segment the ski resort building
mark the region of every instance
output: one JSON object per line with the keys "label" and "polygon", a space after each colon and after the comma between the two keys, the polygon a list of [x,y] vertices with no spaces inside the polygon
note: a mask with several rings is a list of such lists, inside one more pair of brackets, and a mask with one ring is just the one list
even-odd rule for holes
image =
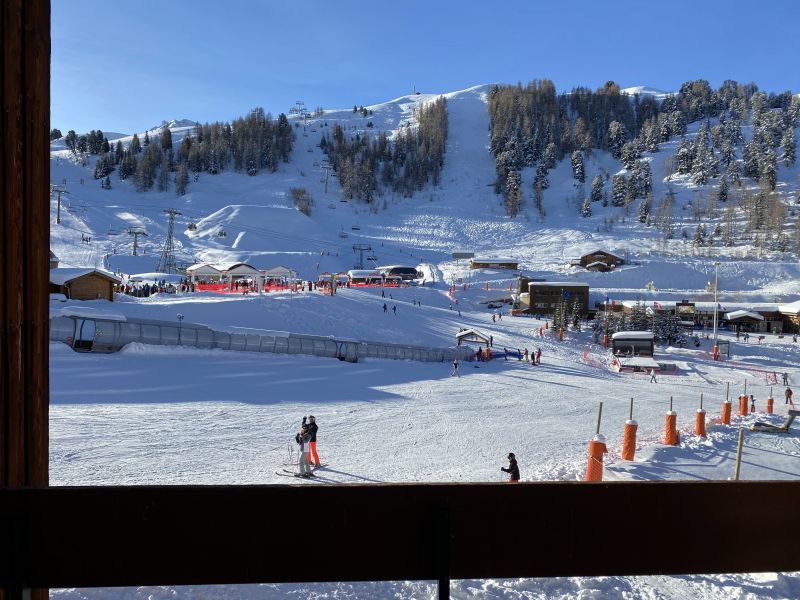
{"label": "ski resort building", "polygon": [[519,261],[515,259],[507,258],[472,258],[470,261],[470,269],[493,269],[516,270],[518,269]]}
{"label": "ski resort building", "polygon": [[77,300],[91,300],[104,299],[110,301],[114,301],[114,287],[122,281],[111,273],[100,269],[84,268],[56,268],[50,270],[50,293],[64,294],[67,298]]}
{"label": "ski resort building", "polygon": [[347,272],[350,285],[376,285],[381,283],[383,279],[382,274],[377,270],[351,270]]}
{"label": "ski resort building", "polygon": [[396,265],[392,265],[388,266],[381,266],[376,269],[381,273],[387,276],[399,276],[402,280],[407,281],[416,279],[421,276],[416,267],[412,266]]}
{"label": "ski resort building", "polygon": [[591,271],[609,272],[618,266],[626,263],[622,258],[603,250],[595,250],[586,254],[571,263],[576,266],[581,266]]}
{"label": "ski resort building", "polygon": [[528,298],[520,298],[522,304],[527,299],[527,311],[534,314],[551,315],[555,313],[559,303],[564,302],[570,311],[576,299],[580,306],[579,310],[581,317],[585,318],[588,313],[589,284],[576,282],[531,281],[528,285]]}

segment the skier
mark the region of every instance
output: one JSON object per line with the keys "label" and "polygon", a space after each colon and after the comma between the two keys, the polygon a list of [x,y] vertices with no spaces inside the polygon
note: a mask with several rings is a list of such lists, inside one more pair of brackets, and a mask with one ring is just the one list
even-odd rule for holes
{"label": "skier", "polygon": [[516,458],[514,453],[509,453],[508,456],[509,464],[508,468],[502,467],[500,468],[502,472],[509,473],[509,483],[518,483],[520,479],[520,475],[518,466]]}
{"label": "skier", "polygon": [[524,359],[527,363],[529,356],[528,350],[526,347],[524,350]]}
{"label": "skier", "polygon": [[304,416],[300,431],[295,435],[295,440],[300,446],[299,468],[300,470],[299,476],[307,478],[313,476],[310,469],[307,457],[311,435],[309,431],[309,427]]}
{"label": "skier", "polygon": [[782,375],[782,379],[783,385],[787,385],[788,387],[788,373],[786,372],[785,371]]}
{"label": "skier", "polygon": [[541,354],[541,349],[537,347],[535,356],[536,364],[538,365],[540,364]]}
{"label": "skier", "polygon": [[494,323],[496,320],[496,315],[494,314],[492,314],[492,322]]}
{"label": "skier", "polygon": [[453,376],[460,377],[459,368],[459,363],[458,358],[454,359],[452,365],[453,365],[453,369],[450,376],[452,377]]}
{"label": "skier", "polygon": [[750,413],[754,413],[755,411],[755,406],[754,395],[751,394],[750,397]]}
{"label": "skier", "polygon": [[508,352],[507,348],[504,347],[503,349],[504,353],[504,361],[508,361]]}
{"label": "skier", "polygon": [[388,308],[386,303],[384,303],[383,306],[383,312],[386,313],[387,313]]}
{"label": "skier", "polygon": [[652,383],[657,383],[656,374],[656,373],[655,369],[650,369],[649,371],[650,375],[650,379],[649,382]]}
{"label": "skier", "polygon": [[392,309],[395,316],[396,316],[397,312],[397,306],[395,305],[393,305]]}
{"label": "skier", "polygon": [[481,347],[479,347],[476,353],[476,358],[479,362],[483,360],[483,352]]}
{"label": "skier", "polygon": [[308,464],[312,464],[316,467],[320,467],[321,463],[316,449],[317,445],[317,438],[318,426],[313,415],[308,416],[309,426],[309,430],[311,437],[309,444],[309,452],[307,455]]}
{"label": "skier", "polygon": [[787,387],[785,391],[785,404],[789,404],[793,406],[793,401],[792,399],[793,393],[790,387]]}

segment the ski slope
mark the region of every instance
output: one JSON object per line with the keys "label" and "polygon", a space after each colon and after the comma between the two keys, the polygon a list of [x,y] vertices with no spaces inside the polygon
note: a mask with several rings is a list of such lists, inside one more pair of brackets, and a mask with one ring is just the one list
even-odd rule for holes
{"label": "ski slope", "polygon": [[[710,362],[707,341],[699,348],[658,348],[658,359],[676,363],[680,373],[650,385],[645,375],[620,375],[608,370],[609,355],[591,342],[590,333],[569,332],[564,342],[537,334],[544,321],[507,316],[493,323],[485,302],[509,297],[514,273],[487,270],[473,273],[450,257],[453,250],[519,258],[523,272],[555,280],[574,279],[591,284],[593,299],[709,298],[706,290],[718,259],[720,301],[789,302],[800,297],[800,270],[794,256],[756,255],[751,247],[696,249],[678,239],[666,242],[621,209],[596,205],[589,219],[578,217],[579,197],[567,159],[550,173],[543,220],[531,206],[532,171],[522,172],[526,205],[518,219],[509,220],[493,191],[494,161],[489,151],[488,85],[448,93],[449,134],[441,185],[406,199],[386,193],[374,208],[342,198],[336,178],[329,178],[327,194],[319,144],[323,131],[339,122],[348,135],[364,134],[367,120],[390,133],[415,124],[414,109],[438,94],[409,95],[369,107],[368,118],[343,108],[297,124],[293,157],[275,173],[202,175],[180,199],[173,192],[141,194],[112,174],[112,190],[104,190],[91,178],[92,164],[80,166],[58,140],[51,147],[51,179],[70,190],[62,199],[62,224],[55,224],[56,200],[52,201],[51,247],[65,266],[102,266],[127,275],[153,274],[167,230],[165,207],[178,208],[175,245],[179,262],[246,263],[263,268],[281,265],[295,269],[303,279],[354,268],[353,244],[369,244],[379,264],[418,264],[430,286],[395,289],[343,289],[333,298],[317,293],[254,295],[164,295],[106,303],[67,303],[137,317],[202,323],[437,346],[452,345],[460,327],[471,327],[493,336],[495,349],[542,348],[542,364],[536,367],[514,360],[462,365],[461,378],[450,377],[450,365],[368,360],[353,364],[317,358],[131,345],[116,355],[79,355],[60,344],[51,344],[51,484],[56,485],[166,484],[287,484],[276,472],[294,455],[293,436],[303,415],[314,414],[320,426],[320,456],[330,464],[324,478],[343,483],[454,481],[501,481],[507,452],[516,452],[524,481],[581,479],[599,403],[603,402],[602,432],[608,439],[607,480],[718,480],[732,477],[737,429],[711,425],[705,441],[691,434],[701,393],[710,419],[717,417],[728,383],[734,397],[746,381],[760,411],[770,390],[763,373],[788,371],[793,384],[800,375],[800,348],[788,338],[768,337],[762,345],[732,342],[733,361]],[[800,598],[798,574],[767,573],[725,576],[568,578],[453,582],[453,598]],[[431,598],[436,592],[430,581],[208,587],[152,587],[105,590],[53,590],[51,594],[64,600],[106,598]],[[796,430],[787,435],[747,434],[742,477],[746,479],[797,479],[800,472],[800,439]],[[679,178],[666,179],[667,162],[678,144],[675,139],[650,156],[656,198],[672,188],[678,222],[692,231],[691,202],[698,188]],[[626,257],[629,263],[611,273],[588,273],[569,265],[569,259],[599,247]],[[622,430],[632,396],[640,432],[635,463],[619,460]],[[670,448],[659,443],[671,395],[678,415],[682,444]],[[621,167],[605,152],[595,150],[586,162],[587,183],[596,173],[617,173]],[[290,187],[307,187],[316,202],[308,218],[293,208],[287,196]],[[780,190],[788,198],[797,193],[799,168],[779,167]],[[145,228],[138,256],[131,256],[131,227]],[[172,123],[173,142],[192,132],[190,121]],[[776,423],[783,417],[782,388],[776,386]],[[470,282],[471,288],[447,295],[452,281]],[[698,543],[688,523],[685,544]],[[734,422],[746,426],[761,414]],[[290,481],[294,485],[323,485],[319,482]],[[398,313],[381,311],[384,301]],[[630,93],[659,93],[642,87]]]}

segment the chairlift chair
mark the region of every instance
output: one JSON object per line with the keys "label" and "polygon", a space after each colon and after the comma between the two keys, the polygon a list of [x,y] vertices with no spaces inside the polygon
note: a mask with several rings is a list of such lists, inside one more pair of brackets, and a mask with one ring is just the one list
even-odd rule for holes
{"label": "chairlift chair", "polygon": [[339,237],[343,239],[345,239],[348,237],[348,233],[343,230],[342,229],[339,233]]}
{"label": "chairlift chair", "polygon": [[223,229],[222,229],[218,231],[217,235],[221,238],[225,238],[227,235],[226,231]]}
{"label": "chairlift chair", "polygon": [[336,204],[334,203],[330,203],[328,206],[329,209],[336,209]]}
{"label": "chairlift chair", "polygon": [[351,228],[351,230],[356,231],[360,231],[360,225],[352,225]]}
{"label": "chairlift chair", "polygon": [[190,231],[194,231],[197,229],[197,225],[194,223],[189,223],[187,227],[188,230]]}

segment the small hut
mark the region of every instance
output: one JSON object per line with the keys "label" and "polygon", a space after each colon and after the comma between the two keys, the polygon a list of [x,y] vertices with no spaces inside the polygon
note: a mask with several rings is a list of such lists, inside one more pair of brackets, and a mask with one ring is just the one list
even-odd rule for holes
{"label": "small hut", "polygon": [[469,342],[473,342],[487,347],[487,348],[491,346],[491,337],[484,334],[475,329],[470,328],[468,329],[463,329],[457,333],[456,337],[458,346]]}
{"label": "small hut", "polygon": [[114,301],[114,286],[121,283],[121,279],[109,272],[103,270],[90,268],[56,268],[50,270],[50,293],[63,294],[69,299],[80,300],[91,300],[104,299],[110,301]]}

